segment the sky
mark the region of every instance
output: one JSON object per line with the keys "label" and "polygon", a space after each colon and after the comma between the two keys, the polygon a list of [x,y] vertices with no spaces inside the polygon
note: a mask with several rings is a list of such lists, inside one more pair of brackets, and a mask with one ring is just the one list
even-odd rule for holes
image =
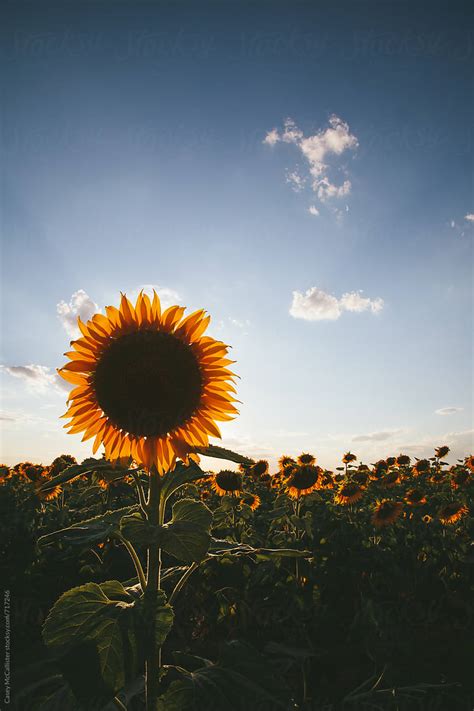
{"label": "sky", "polygon": [[311,451],[322,466],[336,467],[344,452],[351,450],[365,463],[404,452],[417,457],[432,456],[434,446],[449,444],[451,463],[474,450],[472,414],[472,253],[474,236],[472,79],[474,43],[469,3],[344,0],[337,2],[125,2],[24,2],[3,2],[2,40],[2,287],[0,376],[2,461],[8,464],[26,460],[47,464],[64,451],[81,458],[91,455],[91,444],[63,430],[66,390],[55,374],[75,333],[75,318],[119,303],[120,291],[136,297],[140,288],[157,290],[165,302],[206,309],[212,318],[209,334],[231,345],[239,380],[240,417],[222,426],[222,445],[257,459]]}

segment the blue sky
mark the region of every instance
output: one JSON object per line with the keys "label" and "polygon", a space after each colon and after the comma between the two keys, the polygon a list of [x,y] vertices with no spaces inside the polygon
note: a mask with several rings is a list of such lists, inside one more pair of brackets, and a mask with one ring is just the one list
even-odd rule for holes
{"label": "blue sky", "polygon": [[2,40],[4,63],[2,234],[2,459],[9,464],[24,459],[47,462],[63,451],[86,457],[91,448],[60,429],[66,394],[54,379],[54,369],[63,362],[75,310],[118,303],[119,292],[152,285],[191,309],[203,307],[213,316],[209,333],[232,344],[240,377],[241,417],[223,427],[223,443],[256,457],[313,451],[323,465],[332,466],[350,448],[366,462],[404,450],[415,456],[431,455],[433,446],[449,443],[453,459],[472,450],[472,242],[474,238],[472,148],[472,63],[474,48],[466,3],[338,2],[331,8],[316,2],[129,3],[125,2],[7,3]]}

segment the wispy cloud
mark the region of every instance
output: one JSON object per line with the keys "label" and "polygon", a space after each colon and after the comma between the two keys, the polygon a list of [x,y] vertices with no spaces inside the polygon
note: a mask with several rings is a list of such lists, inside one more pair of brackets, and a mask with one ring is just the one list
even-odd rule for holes
{"label": "wispy cloud", "polygon": [[305,137],[303,133],[290,117],[285,121],[283,130],[273,129],[267,133],[263,141],[264,145],[273,146],[279,143],[294,144],[305,160],[308,176],[302,176],[297,170],[287,171],[286,181],[298,192],[302,190],[308,178],[312,190],[321,203],[334,199],[345,197],[351,192],[352,185],[350,180],[346,178],[338,184],[334,183],[329,176],[336,171],[337,167],[333,162],[334,158],[340,156],[347,151],[354,150],[358,147],[358,140],[354,134],[350,132],[349,125],[336,115],[332,115],[329,120],[329,126]]}
{"label": "wispy cloud", "polygon": [[83,289],[80,289],[73,293],[68,303],[62,299],[57,305],[57,313],[60,320],[67,333],[74,339],[80,338],[80,331],[77,325],[77,320],[79,316],[83,322],[90,319],[92,315],[100,310],[99,307]]}
{"label": "wispy cloud", "polygon": [[338,320],[344,311],[361,313],[359,312],[369,311],[374,314],[378,314],[383,309],[384,303],[380,297],[373,299],[362,296],[362,292],[351,292],[343,294],[339,299],[317,287],[311,287],[304,294],[298,291],[294,291],[292,302],[289,312],[293,317],[310,321],[329,320]]}
{"label": "wispy cloud", "polygon": [[308,207],[308,212],[313,216],[318,216],[320,215],[319,211],[314,205],[310,205],[309,209]]}
{"label": "wispy cloud", "polygon": [[438,408],[440,409],[435,410],[435,414],[443,416],[447,416],[456,414],[456,413],[464,411],[462,407],[451,406],[447,406],[449,407]]}
{"label": "wispy cloud", "polygon": [[62,379],[49,367],[36,364],[31,364],[23,366],[10,366],[0,365],[0,371],[23,381],[31,392],[39,393],[43,393],[51,389],[57,392],[63,393],[70,390],[71,386]]}
{"label": "wispy cloud", "polygon": [[389,440],[399,434],[403,430],[384,430],[366,434],[362,434],[352,437],[352,442],[369,442],[373,441],[377,442]]}
{"label": "wispy cloud", "polygon": [[469,222],[474,223],[474,214],[470,213],[465,215],[464,219]]}

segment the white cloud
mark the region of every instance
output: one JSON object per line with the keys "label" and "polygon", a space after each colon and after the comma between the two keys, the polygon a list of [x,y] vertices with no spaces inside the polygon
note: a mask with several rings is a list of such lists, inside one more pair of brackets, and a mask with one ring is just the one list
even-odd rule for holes
{"label": "white cloud", "polygon": [[275,128],[268,132],[267,132],[266,136],[263,142],[264,144],[272,146],[276,144],[280,139],[279,134],[276,128]]}
{"label": "white cloud", "polygon": [[383,430],[385,431],[372,432],[372,433],[357,435],[351,438],[353,442],[385,441],[392,438],[401,432],[401,430]]}
{"label": "white cloud", "polygon": [[311,321],[328,320],[338,320],[344,311],[357,312],[369,311],[375,314],[379,313],[383,308],[384,302],[380,297],[373,299],[363,297],[360,292],[345,293],[340,299],[328,293],[317,287],[311,287],[304,294],[294,290],[292,303],[289,312],[293,317]]}
{"label": "white cloud", "polygon": [[100,310],[98,306],[83,289],[81,289],[72,294],[69,304],[62,300],[57,305],[57,312],[60,320],[67,333],[74,339],[79,338],[81,334],[77,324],[78,317],[85,322],[91,318],[93,314]]}
{"label": "white cloud", "polygon": [[313,205],[312,205],[308,208],[308,212],[312,215],[315,216],[319,216],[320,214],[318,209]]}
{"label": "white cloud", "polygon": [[0,365],[0,371],[1,371],[15,378],[23,380],[26,384],[29,390],[36,393],[43,393],[52,389],[58,392],[70,391],[71,386],[62,379],[58,374],[52,371],[50,367],[34,364],[23,366],[8,366]]}
{"label": "white cloud", "polygon": [[[321,202],[346,196],[351,192],[351,181],[347,179],[337,186],[328,176],[329,171],[335,169],[329,164],[330,156],[341,156],[345,151],[354,150],[358,147],[358,141],[355,135],[351,133],[348,124],[334,114],[329,118],[329,128],[318,130],[315,134],[305,137],[303,133],[290,118],[285,121],[284,128],[280,134],[276,128],[268,132],[263,142],[264,144],[273,146],[280,142],[290,143],[296,146],[306,160],[313,191]],[[288,179],[294,173],[288,172],[287,177],[287,182],[295,182]]]}
{"label": "white cloud", "polygon": [[470,213],[471,214],[466,214],[464,218],[465,220],[470,222],[474,222],[474,214]]}
{"label": "white cloud", "polygon": [[439,415],[444,416],[452,415],[463,411],[463,407],[450,406],[449,407],[445,407],[435,410],[435,414]]}
{"label": "white cloud", "polygon": [[302,177],[296,170],[291,172],[287,172],[286,178],[286,182],[291,185],[292,189],[296,192],[300,192],[304,187],[306,180],[304,177]]}

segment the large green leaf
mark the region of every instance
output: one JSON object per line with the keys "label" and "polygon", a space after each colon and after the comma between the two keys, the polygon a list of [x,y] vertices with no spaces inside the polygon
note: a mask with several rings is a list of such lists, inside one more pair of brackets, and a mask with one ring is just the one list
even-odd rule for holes
{"label": "large green leaf", "polygon": [[209,447],[201,447],[195,448],[195,452],[201,455],[231,461],[236,463],[240,463],[250,465],[254,464],[254,460],[250,458],[225,448],[212,445],[207,446]]}
{"label": "large green leaf", "polygon": [[219,661],[215,663],[196,658],[199,666],[191,659],[192,672],[179,667],[170,667],[169,678],[175,677],[164,694],[159,698],[158,711],[221,711],[225,709],[229,711],[245,711],[256,708],[288,709],[288,690],[269,661],[248,645],[232,642],[225,647]]}
{"label": "large green leaf", "polygon": [[160,529],[159,536],[159,543],[166,552],[182,561],[189,562],[200,562],[206,556],[211,539],[210,530],[212,519],[212,513],[202,502],[190,499],[180,499],[173,505],[171,521]]}
{"label": "large green leaf", "polygon": [[174,470],[165,474],[161,481],[161,495],[165,501],[180,488],[197,480],[206,476],[206,473],[195,463],[191,461],[187,467],[183,462],[178,462]]}
{"label": "large green leaf", "polygon": [[64,469],[58,474],[50,479],[41,486],[41,491],[47,491],[55,486],[69,482],[81,475],[85,475],[94,471],[115,472],[114,479],[124,475],[129,471],[137,471],[135,470],[129,470],[128,467],[123,467],[118,464],[114,467],[110,461],[103,459],[87,458],[82,463],[72,465]]}
{"label": "large green leaf", "polygon": [[83,545],[100,542],[105,540],[118,530],[121,518],[137,510],[138,505],[134,505],[111,511],[72,525],[72,526],[41,536],[38,540],[38,544],[45,546],[60,540],[70,544]]}
{"label": "large green leaf", "polygon": [[96,708],[111,698],[123,688],[127,679],[132,678],[137,674],[140,646],[137,642],[134,608],[135,600],[118,581],[108,581],[102,584],[90,583],[74,588],[63,594],[51,609],[43,628],[44,642],[61,657],[63,672],[77,698],[83,703],[87,702],[91,708]]}

